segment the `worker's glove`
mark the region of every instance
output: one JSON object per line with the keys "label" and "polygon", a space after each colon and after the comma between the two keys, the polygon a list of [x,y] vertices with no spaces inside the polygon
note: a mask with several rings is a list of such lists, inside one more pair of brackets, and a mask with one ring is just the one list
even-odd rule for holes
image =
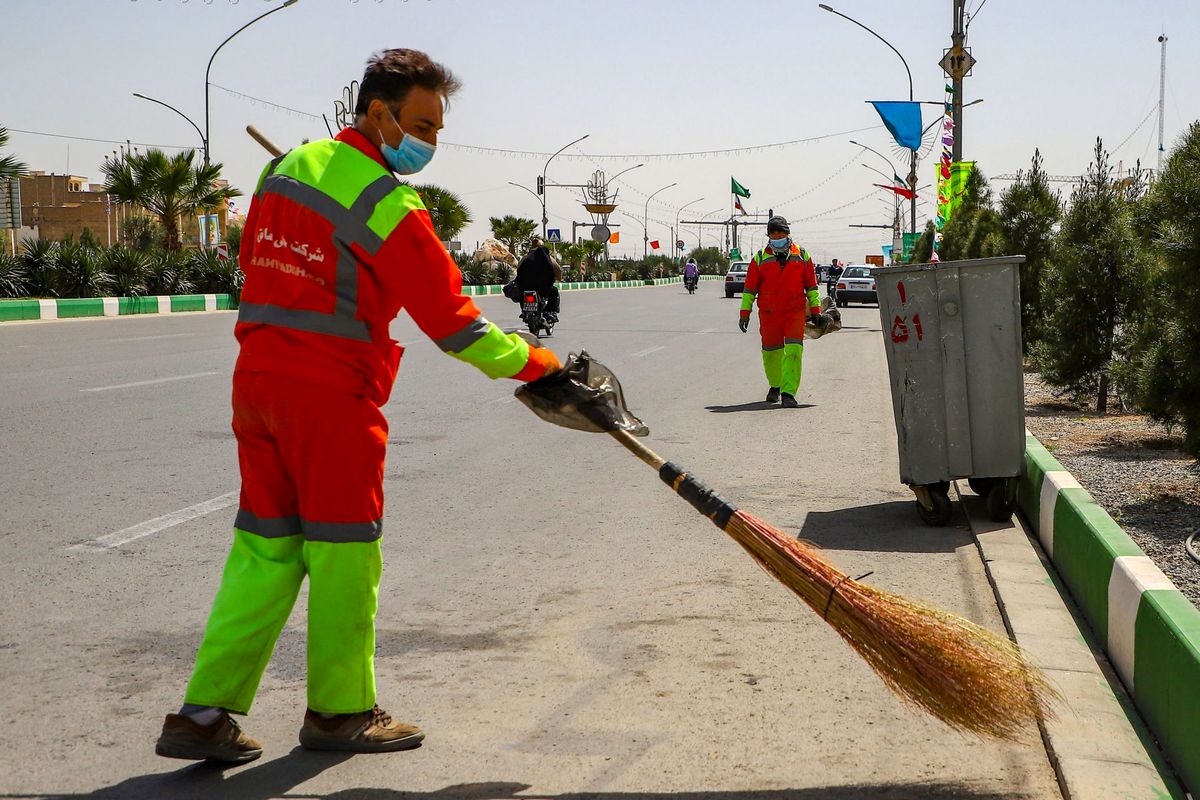
{"label": "worker's glove", "polygon": [[748,329],[749,323],[749,316],[744,316],[739,318],[738,326],[742,333],[746,333]]}
{"label": "worker's glove", "polygon": [[819,329],[823,329],[826,325],[827,319],[821,313],[809,313],[807,319],[807,323]]}

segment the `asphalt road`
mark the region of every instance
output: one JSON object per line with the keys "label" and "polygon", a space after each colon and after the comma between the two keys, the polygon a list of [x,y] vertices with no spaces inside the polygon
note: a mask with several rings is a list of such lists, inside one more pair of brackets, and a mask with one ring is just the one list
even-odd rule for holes
{"label": "asphalt road", "polygon": [[[266,743],[262,761],[227,771],[157,758],[152,749],[164,713],[177,709],[226,552],[238,484],[228,398],[235,349],[232,312],[0,325],[0,797],[175,798],[468,798],[531,797],[699,800],[1060,797],[1041,744],[1018,746],[966,738],[900,703],[821,620],[760,571],[737,546],[667,491],[652,472],[607,438],[546,426],[512,398],[512,382],[494,382],[442,355],[404,318],[393,329],[408,349],[387,414],[391,427],[377,667],[382,705],[428,731],[425,747],[408,753],[350,758],[299,751],[296,738],[304,707],[304,597],[285,630],[245,728]],[[586,348],[618,372],[632,408],[651,426],[650,445],[685,466],[738,504],[827,549],[840,567],[889,590],[914,594],[1001,631],[1000,617],[964,520],[939,531],[922,526],[899,476],[877,309],[847,309],[845,330],[808,346],[799,409],[766,408],[756,335],[736,331],[736,301],[723,299],[719,284],[704,284],[694,297],[678,286],[564,293],[563,322],[550,343],[558,351]],[[516,324],[516,306],[490,296],[479,303],[500,324]]]}

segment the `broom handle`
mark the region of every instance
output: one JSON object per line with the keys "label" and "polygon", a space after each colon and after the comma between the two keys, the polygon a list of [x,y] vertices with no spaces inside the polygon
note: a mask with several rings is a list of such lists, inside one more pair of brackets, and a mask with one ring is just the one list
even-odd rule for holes
{"label": "broom handle", "polygon": [[611,436],[645,463],[658,471],[666,463],[666,459],[660,456],[627,431],[623,430],[608,431]]}
{"label": "broom handle", "polygon": [[623,430],[608,431],[611,436],[645,463],[655,469],[664,483],[722,530],[736,511],[734,507],[690,474],[674,463],[664,459],[628,432]]}
{"label": "broom handle", "polygon": [[268,139],[253,125],[246,125],[246,132],[273,156],[277,157],[284,154],[282,150],[275,145]]}

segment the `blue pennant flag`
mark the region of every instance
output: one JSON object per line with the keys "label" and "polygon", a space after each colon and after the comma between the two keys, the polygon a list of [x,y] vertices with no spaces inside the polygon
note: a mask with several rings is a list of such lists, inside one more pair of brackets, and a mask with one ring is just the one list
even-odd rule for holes
{"label": "blue pennant flag", "polygon": [[868,101],[873,105],[887,128],[899,145],[914,151],[919,149],[921,144],[922,122],[920,104],[914,101]]}

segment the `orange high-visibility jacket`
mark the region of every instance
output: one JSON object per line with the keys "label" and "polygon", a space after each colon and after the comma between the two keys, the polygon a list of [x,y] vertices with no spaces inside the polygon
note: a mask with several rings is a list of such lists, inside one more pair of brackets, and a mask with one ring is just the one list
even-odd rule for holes
{"label": "orange high-visibility jacket", "polygon": [[769,246],[758,252],[751,261],[746,276],[741,313],[748,316],[754,298],[758,300],[759,309],[765,311],[795,311],[807,308],[809,314],[820,313],[820,303],[814,265],[807,252],[792,243],[786,264],[781,265],[773,249]]}
{"label": "orange high-visibility jacket", "polygon": [[358,131],[348,127],[334,139],[319,140],[298,147],[267,165],[252,200],[242,238],[239,263],[246,276],[235,331],[241,350],[236,369],[284,374],[367,396],[380,406],[387,401],[398,370],[402,349],[388,334],[389,325],[402,308],[448,354],[474,365],[492,378],[536,379],[558,363],[549,350],[532,349],[516,335],[507,335],[485,318],[472,300],[462,295],[461,273],[435,233],[427,210],[413,188],[400,184],[384,164],[376,146]]}

